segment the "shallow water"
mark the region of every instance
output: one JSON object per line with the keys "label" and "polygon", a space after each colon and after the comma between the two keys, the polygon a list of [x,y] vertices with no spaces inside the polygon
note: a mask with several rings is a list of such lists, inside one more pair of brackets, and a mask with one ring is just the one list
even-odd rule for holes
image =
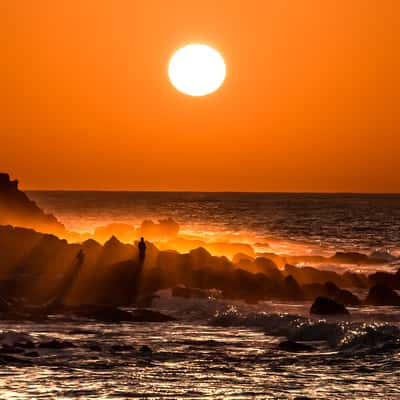
{"label": "shallow water", "polygon": [[[156,305],[158,310],[167,311],[181,318],[179,322],[160,324],[136,324],[128,323],[112,325],[83,321],[65,323],[57,320],[44,324],[25,323],[21,324],[2,322],[0,328],[3,332],[13,331],[29,333],[37,342],[50,338],[68,340],[75,344],[75,348],[55,351],[40,349],[41,357],[33,359],[33,365],[25,367],[3,367],[0,373],[0,392],[2,398],[28,399],[37,398],[139,398],[158,399],[162,398],[185,399],[191,398],[212,399],[293,399],[302,395],[314,399],[400,399],[400,311],[393,309],[373,310],[381,322],[374,322],[367,313],[358,312],[351,319],[330,321],[308,320],[307,305],[265,303],[255,306],[223,302],[212,299],[183,301],[171,298],[165,291]],[[298,354],[277,350],[277,344],[291,334],[314,346],[318,351]],[[113,351],[111,346],[117,344],[131,344],[136,350],[124,352]],[[137,351],[141,345],[149,345],[153,350],[153,354],[143,354]],[[331,344],[315,339],[320,334],[334,338]],[[97,352],[88,349],[89,344],[98,344],[103,351]]]}

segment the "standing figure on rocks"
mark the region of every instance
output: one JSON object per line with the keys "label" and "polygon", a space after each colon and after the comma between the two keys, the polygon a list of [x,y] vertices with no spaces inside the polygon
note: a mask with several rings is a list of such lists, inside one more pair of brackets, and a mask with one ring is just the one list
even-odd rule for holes
{"label": "standing figure on rocks", "polygon": [[142,266],[145,260],[146,252],[146,244],[143,237],[141,237],[138,247],[139,249],[139,261]]}

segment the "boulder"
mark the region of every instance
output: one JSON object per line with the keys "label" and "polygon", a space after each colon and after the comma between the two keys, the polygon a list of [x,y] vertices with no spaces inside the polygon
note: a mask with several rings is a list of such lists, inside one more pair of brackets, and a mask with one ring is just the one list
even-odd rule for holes
{"label": "boulder", "polygon": [[396,292],[396,291],[386,286],[381,284],[377,284],[370,289],[367,297],[365,303],[369,305],[380,306],[400,306],[400,296]]}
{"label": "boulder", "polygon": [[309,345],[304,344],[292,341],[283,341],[285,342],[281,342],[278,346],[278,349],[283,351],[290,352],[311,352],[316,350],[315,348]]}
{"label": "boulder", "polygon": [[145,345],[141,346],[140,351],[139,349],[140,353],[145,354],[150,354],[154,351],[149,347],[150,346]]}
{"label": "boulder", "polygon": [[118,352],[130,352],[134,350],[134,347],[130,345],[118,344],[116,345],[112,345],[111,348],[113,351]]}
{"label": "boulder", "polygon": [[39,342],[38,348],[51,349],[58,350],[72,348],[76,347],[72,342],[56,340],[55,339],[53,340],[48,341],[40,343]]}
{"label": "boulder", "polygon": [[101,352],[102,350],[102,349],[99,345],[95,344],[92,344],[88,346],[88,349],[94,352]]}
{"label": "boulder", "polygon": [[334,300],[339,303],[348,306],[359,306],[361,303],[360,299],[355,295],[349,291],[348,290],[340,289],[338,293],[335,295]]}
{"label": "boulder", "polygon": [[137,309],[132,312],[133,316],[133,322],[166,322],[175,321],[176,319],[170,316],[155,311],[144,309]]}
{"label": "boulder", "polygon": [[109,323],[132,322],[167,322],[175,320],[174,318],[158,312],[145,309],[136,309],[132,311],[127,311],[119,309],[118,307],[108,306],[87,305],[85,306],[71,307],[68,312],[73,316],[83,317]]}
{"label": "boulder", "polygon": [[337,302],[331,299],[325,297],[319,296],[314,302],[310,310],[310,314],[321,315],[349,315],[349,312],[344,305]]}

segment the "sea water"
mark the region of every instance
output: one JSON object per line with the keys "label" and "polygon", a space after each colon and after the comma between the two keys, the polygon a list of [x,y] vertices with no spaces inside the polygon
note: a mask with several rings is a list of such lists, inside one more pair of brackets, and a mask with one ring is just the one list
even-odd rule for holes
{"label": "sea water", "polygon": [[[104,324],[83,320],[68,322],[56,319],[48,323],[17,322],[0,322],[0,342],[24,334],[38,342],[54,338],[71,341],[76,347],[50,352],[43,350],[30,366],[3,366],[0,372],[0,398],[30,399],[43,398],[68,398],[225,399],[400,399],[400,309],[395,307],[372,307],[350,308],[351,316],[337,319],[312,318],[308,314],[310,303],[263,302],[253,306],[211,297],[203,299],[176,299],[166,290],[158,293],[153,308],[177,318],[176,322],[161,324],[141,323]],[[300,243],[323,253],[344,250],[370,252],[384,249],[396,255],[400,248],[400,196],[380,195],[265,194],[203,193],[31,192],[30,196],[49,212],[53,213],[71,230],[88,231],[111,222],[124,222],[136,225],[144,219],[174,218],[185,232],[202,232],[206,235],[247,234],[254,245],[278,239],[297,249],[296,244]],[[287,339],[308,343],[316,350],[297,354],[277,350],[277,343]],[[114,344],[132,345],[135,350],[123,352],[113,351]],[[151,346],[153,353],[141,353],[137,351],[143,345]],[[95,344],[101,349],[96,351],[89,349]]]}

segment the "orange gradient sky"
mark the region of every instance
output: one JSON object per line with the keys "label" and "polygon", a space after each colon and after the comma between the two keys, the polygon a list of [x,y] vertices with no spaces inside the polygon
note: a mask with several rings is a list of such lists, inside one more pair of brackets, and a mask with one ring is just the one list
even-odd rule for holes
{"label": "orange gradient sky", "polygon": [[[400,24],[400,2],[396,0],[168,0],[67,0],[3,0],[0,7],[1,73],[0,169],[19,179],[24,189],[183,190],[238,191],[315,191],[400,192]],[[221,89],[210,96],[194,98],[181,94],[172,87],[166,74],[169,58],[177,48],[192,42],[206,43],[218,49],[227,63],[227,78]]]}

